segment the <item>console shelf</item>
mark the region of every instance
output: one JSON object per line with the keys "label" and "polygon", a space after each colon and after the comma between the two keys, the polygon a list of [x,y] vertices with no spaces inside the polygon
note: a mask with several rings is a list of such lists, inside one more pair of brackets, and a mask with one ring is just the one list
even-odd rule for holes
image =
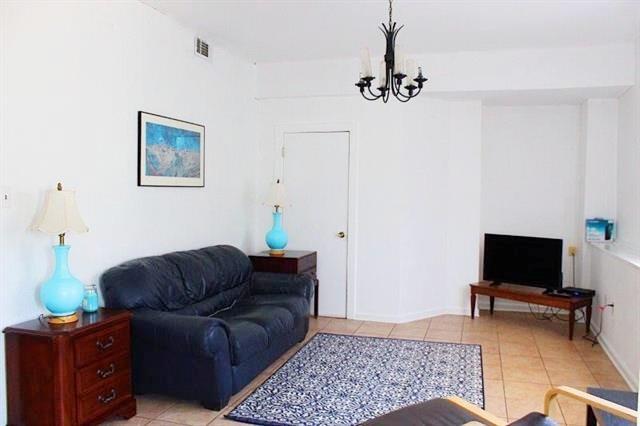
{"label": "console shelf", "polygon": [[582,308],[586,308],[585,321],[587,334],[590,330],[590,325],[592,310],[593,296],[581,296],[561,297],[545,294],[543,289],[510,284],[504,283],[497,286],[488,281],[482,281],[470,284],[471,318],[474,320],[477,295],[484,295],[489,297],[490,301],[490,313],[493,314],[495,301],[495,298],[507,299],[516,301],[529,303],[561,309],[569,311],[569,340],[573,339],[575,320],[575,311]]}

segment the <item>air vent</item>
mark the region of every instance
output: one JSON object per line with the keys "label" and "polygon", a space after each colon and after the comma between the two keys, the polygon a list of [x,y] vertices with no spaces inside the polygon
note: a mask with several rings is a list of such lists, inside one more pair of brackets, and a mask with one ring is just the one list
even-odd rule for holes
{"label": "air vent", "polygon": [[208,58],[209,56],[209,44],[205,41],[197,37],[196,36],[195,43],[195,54],[203,58]]}

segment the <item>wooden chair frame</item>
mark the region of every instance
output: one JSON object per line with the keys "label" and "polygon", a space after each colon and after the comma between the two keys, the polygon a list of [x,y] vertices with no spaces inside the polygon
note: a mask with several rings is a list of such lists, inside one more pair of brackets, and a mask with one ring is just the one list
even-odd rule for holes
{"label": "wooden chair frame", "polygon": [[587,393],[567,386],[559,386],[551,389],[545,394],[544,409],[544,414],[548,416],[551,402],[558,396],[562,395],[581,402],[592,407],[592,408],[604,411],[634,423],[638,422],[639,412],[631,409],[596,396]]}
{"label": "wooden chair frame", "polygon": [[[639,418],[639,412],[573,388],[565,386],[558,387],[554,387],[547,391],[544,398],[544,415],[549,416],[551,404],[556,397],[561,395],[579,401],[596,409],[602,410],[632,422],[637,422]],[[446,399],[471,414],[481,419],[488,426],[504,426],[508,423],[498,417],[463,399],[456,396],[451,396]]]}

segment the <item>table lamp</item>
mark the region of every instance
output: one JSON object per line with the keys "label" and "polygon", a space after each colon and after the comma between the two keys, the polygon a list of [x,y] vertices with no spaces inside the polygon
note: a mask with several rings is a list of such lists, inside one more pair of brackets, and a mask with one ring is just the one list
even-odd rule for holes
{"label": "table lamp", "polygon": [[284,249],[288,242],[288,236],[282,227],[282,214],[281,210],[286,200],[284,183],[283,185],[279,179],[272,186],[269,196],[265,202],[266,204],[274,207],[273,218],[273,228],[267,232],[265,238],[266,243],[270,249],[270,256],[283,256],[285,252]]}
{"label": "table lamp", "polygon": [[70,231],[81,233],[89,231],[79,213],[75,199],[75,192],[62,189],[62,184],[58,182],[56,190],[48,191],[43,211],[33,224],[34,229],[53,235],[59,235],[59,245],[53,246],[56,262],[55,269],[52,275],[42,286],[40,290],[40,297],[43,304],[51,314],[48,318],[48,322],[54,324],[61,324],[74,322],[78,320],[76,311],[82,303],[84,292],[84,287],[83,283],[71,275],[68,265],[68,254],[70,246],[65,244],[65,234]]}

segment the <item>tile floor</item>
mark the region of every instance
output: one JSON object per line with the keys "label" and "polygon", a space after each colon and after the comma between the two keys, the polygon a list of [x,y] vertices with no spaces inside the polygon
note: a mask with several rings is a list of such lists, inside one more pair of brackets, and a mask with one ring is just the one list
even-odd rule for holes
{"label": "tile floor", "polygon": [[[401,324],[393,324],[326,318],[312,319],[307,340],[319,331],[343,334],[482,344],[486,410],[506,420],[514,420],[531,411],[542,411],[544,393],[551,385],[567,385],[582,389],[588,386],[627,389],[625,382],[601,348],[581,339],[585,327],[579,325],[573,343],[567,340],[567,324],[560,321],[540,321],[525,313],[497,312],[493,317],[484,312],[474,320],[464,316],[447,315]],[[198,403],[181,401],[157,396],[138,396],[138,415],[128,421],[110,421],[107,425],[193,426],[241,424],[224,419],[224,415],[265,380],[304,344],[303,342],[290,350],[232,399],[229,405],[220,412],[203,409]],[[585,406],[566,399],[559,399],[551,413],[558,423],[570,426],[583,426],[585,422]]]}

